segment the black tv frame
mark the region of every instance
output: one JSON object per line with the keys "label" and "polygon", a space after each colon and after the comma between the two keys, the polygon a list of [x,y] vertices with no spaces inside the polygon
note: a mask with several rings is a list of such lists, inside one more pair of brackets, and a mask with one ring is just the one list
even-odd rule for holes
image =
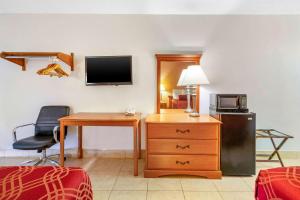
{"label": "black tv frame", "polygon": [[[133,83],[132,70],[132,56],[130,55],[123,55],[119,56],[86,56],[85,59],[85,82],[86,86],[101,85],[116,85],[114,86],[123,85],[132,85]],[[106,82],[92,83],[88,83],[87,80],[87,59],[90,58],[114,58],[114,57],[118,58],[123,57],[129,57],[131,58],[130,61],[130,75],[131,81],[129,82]]]}

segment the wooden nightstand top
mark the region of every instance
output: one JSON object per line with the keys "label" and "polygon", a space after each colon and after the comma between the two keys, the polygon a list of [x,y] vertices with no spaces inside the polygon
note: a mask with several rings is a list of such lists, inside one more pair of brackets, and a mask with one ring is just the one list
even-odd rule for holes
{"label": "wooden nightstand top", "polygon": [[220,124],[222,123],[218,120],[208,115],[200,115],[200,117],[190,117],[189,114],[185,113],[174,113],[172,114],[152,114],[147,116],[146,119],[146,123],[215,123]]}

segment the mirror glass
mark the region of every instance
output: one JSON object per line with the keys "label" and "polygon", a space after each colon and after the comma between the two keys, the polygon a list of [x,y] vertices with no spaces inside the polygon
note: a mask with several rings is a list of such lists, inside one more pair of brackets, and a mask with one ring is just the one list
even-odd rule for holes
{"label": "mirror glass", "polygon": [[[170,61],[161,61],[160,66],[160,113],[179,112],[184,112],[184,111],[188,106],[188,98],[186,94],[186,90],[185,87],[181,86],[177,86],[178,81],[183,70],[184,69],[185,69],[190,65],[192,65],[196,63],[194,62],[190,62]],[[192,99],[192,97],[190,103],[191,109],[193,105]]]}

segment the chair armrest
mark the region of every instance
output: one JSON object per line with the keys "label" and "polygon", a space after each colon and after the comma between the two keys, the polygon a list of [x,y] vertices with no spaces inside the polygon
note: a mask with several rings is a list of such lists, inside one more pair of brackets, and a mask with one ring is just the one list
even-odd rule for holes
{"label": "chair armrest", "polygon": [[26,124],[18,126],[13,129],[13,134],[12,132],[13,136],[13,141],[16,142],[17,140],[16,134],[17,130],[17,129],[32,125],[32,126],[36,126],[35,125],[34,123],[29,123],[31,124]]}
{"label": "chair armrest", "polygon": [[53,130],[53,135],[54,139],[56,142],[57,144],[59,142],[58,137],[58,131],[60,127],[61,126],[55,126]]}

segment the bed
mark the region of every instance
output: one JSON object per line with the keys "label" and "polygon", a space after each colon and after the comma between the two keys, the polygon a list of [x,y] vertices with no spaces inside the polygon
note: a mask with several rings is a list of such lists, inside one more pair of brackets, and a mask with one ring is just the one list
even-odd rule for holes
{"label": "bed", "polygon": [[282,167],[278,168],[264,170],[261,170],[257,178],[256,183],[256,189],[255,196],[256,200],[296,200],[300,199],[300,167]]}
{"label": "bed", "polygon": [[69,167],[43,166],[39,167],[27,166],[15,166],[11,167],[0,167],[0,199],[11,200],[58,200],[62,199],[67,200],[92,200],[93,198],[91,183],[87,174],[82,168]]}

